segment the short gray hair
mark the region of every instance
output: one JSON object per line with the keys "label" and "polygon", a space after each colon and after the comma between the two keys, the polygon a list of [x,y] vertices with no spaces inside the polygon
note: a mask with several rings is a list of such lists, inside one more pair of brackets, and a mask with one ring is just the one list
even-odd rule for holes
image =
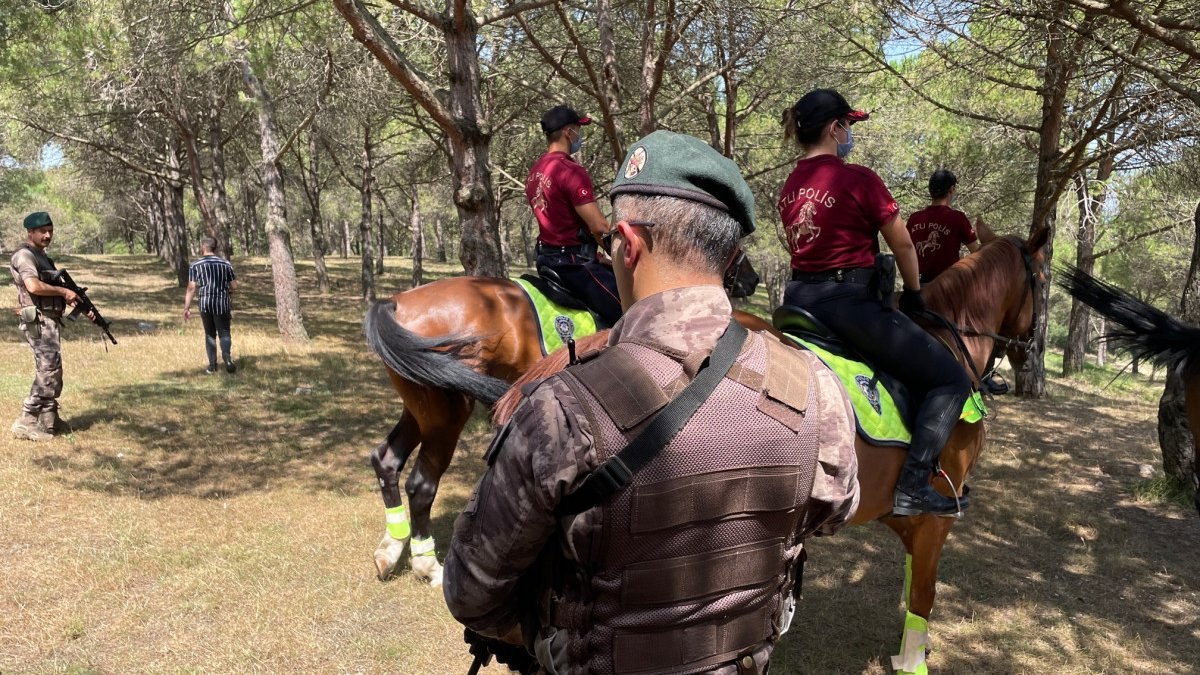
{"label": "short gray hair", "polygon": [[212,237],[206,236],[200,239],[199,244],[202,250],[207,250],[215,253],[217,249],[217,245],[216,240]]}
{"label": "short gray hair", "polygon": [[657,223],[650,235],[657,252],[679,265],[694,267],[708,273],[721,275],[743,236],[741,225],[727,213],[699,202],[671,197],[634,194],[620,194],[613,200],[613,220],[642,220]]}

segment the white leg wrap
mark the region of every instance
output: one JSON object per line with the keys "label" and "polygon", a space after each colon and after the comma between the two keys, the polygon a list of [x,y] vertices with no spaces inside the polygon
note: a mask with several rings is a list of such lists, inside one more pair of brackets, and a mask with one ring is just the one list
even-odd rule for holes
{"label": "white leg wrap", "polygon": [[387,579],[395,574],[405,547],[405,541],[395,539],[386,533],[381,540],[374,554],[374,559],[377,570],[377,578],[382,581]]}
{"label": "white leg wrap", "polygon": [[428,581],[430,585],[436,587],[441,586],[443,573],[441,564],[437,560],[435,549],[435,543],[433,538],[422,539],[414,537],[411,541],[411,563],[414,573],[421,579]]}

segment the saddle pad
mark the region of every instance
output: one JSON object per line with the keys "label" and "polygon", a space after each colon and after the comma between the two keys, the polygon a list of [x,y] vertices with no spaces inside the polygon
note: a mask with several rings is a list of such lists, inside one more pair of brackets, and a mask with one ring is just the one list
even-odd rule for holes
{"label": "saddle pad", "polygon": [[524,292],[529,300],[535,316],[535,323],[538,327],[540,344],[543,356],[565,346],[564,336],[570,336],[576,340],[597,333],[596,320],[590,312],[584,309],[571,309],[553,302],[529,282],[523,279],[515,279],[514,281]]}
{"label": "saddle pad", "polygon": [[864,438],[877,445],[906,446],[911,442],[911,433],[893,401],[891,393],[878,381],[872,383],[875,373],[867,364],[838,355],[788,333],[789,338],[814,354],[837,375],[849,397],[855,413],[858,431]]}
{"label": "saddle pad", "polygon": [[[872,383],[875,374],[872,368],[865,363],[836,354],[791,334],[785,334],[793,341],[812,352],[837,375],[850,398],[855,414],[859,433],[873,443],[879,445],[908,445],[911,441],[911,433],[894,402],[891,394],[880,380]],[[976,424],[986,417],[987,411],[981,392],[976,391],[965,401],[960,420]]]}

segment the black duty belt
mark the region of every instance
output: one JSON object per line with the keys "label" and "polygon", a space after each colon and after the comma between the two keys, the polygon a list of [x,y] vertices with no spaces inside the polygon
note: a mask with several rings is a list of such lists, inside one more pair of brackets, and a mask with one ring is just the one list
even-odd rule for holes
{"label": "black duty belt", "polygon": [[851,268],[847,269],[830,270],[819,272],[805,272],[793,269],[791,279],[795,281],[810,283],[833,282],[846,282],[858,284],[869,284],[875,272],[874,268]]}
{"label": "black duty belt", "polygon": [[592,252],[592,247],[584,245],[564,246],[551,246],[538,242],[536,245],[536,254],[541,255],[580,254]]}

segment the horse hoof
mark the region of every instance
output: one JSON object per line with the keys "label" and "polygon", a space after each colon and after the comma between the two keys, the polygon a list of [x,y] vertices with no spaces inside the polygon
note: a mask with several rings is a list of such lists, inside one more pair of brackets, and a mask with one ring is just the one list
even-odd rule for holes
{"label": "horse hoof", "polygon": [[386,581],[397,573],[400,559],[405,547],[405,541],[397,540],[385,534],[374,553],[374,561],[377,572],[377,578],[381,581]]}
{"label": "horse hoof", "polygon": [[427,582],[434,587],[438,587],[442,586],[443,570],[442,566],[433,555],[412,556],[411,563],[414,574],[420,579]]}

